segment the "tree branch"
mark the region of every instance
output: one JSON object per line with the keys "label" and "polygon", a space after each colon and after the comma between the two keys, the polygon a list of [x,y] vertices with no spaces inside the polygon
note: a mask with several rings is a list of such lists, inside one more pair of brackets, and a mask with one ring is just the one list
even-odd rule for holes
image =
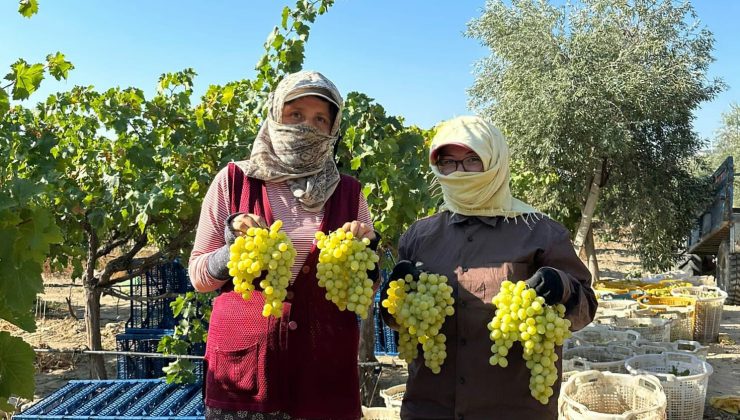
{"label": "tree branch", "polygon": [[[109,287],[113,285],[142,275],[151,268],[159,264],[163,255],[160,251],[147,257],[143,258],[132,259],[129,266],[123,269],[113,272],[104,282],[101,278],[100,287]],[[119,272],[122,272],[127,271],[125,275],[113,278],[112,275]]]}
{"label": "tree branch", "polygon": [[[179,248],[181,248],[187,237],[194,227],[196,223],[194,219],[183,223],[179,232],[170,242],[165,248],[147,257],[143,258],[135,259],[136,254],[147,244],[148,238],[146,234],[142,234],[137,238],[136,242],[129,252],[113,260],[107,264],[98,283],[99,287],[108,287],[112,285],[126,280],[141,275],[150,268],[155,266],[161,262],[162,258],[170,255]],[[131,270],[130,272],[123,276],[112,278],[114,273]]]}
{"label": "tree branch", "polygon": [[130,268],[132,261],[138,252],[147,244],[148,240],[145,226],[145,231],[137,237],[135,242],[129,251],[122,255],[107,263],[100,277],[99,285],[103,287],[107,286],[111,284],[110,279],[113,274],[117,272],[126,270]]}
{"label": "tree branch", "polygon": [[126,295],[111,288],[103,288],[101,291],[103,295],[107,295],[118,298],[124,300],[130,301],[134,301],[142,303],[171,298],[175,298],[179,296],[179,293],[167,293],[159,295],[153,296],[142,297]]}
{"label": "tree branch", "polygon": [[107,255],[114,250],[114,249],[123,245],[131,239],[131,234],[121,237],[122,233],[120,231],[116,231],[113,236],[107,244],[103,247],[97,250],[96,254],[96,258],[100,258]]}

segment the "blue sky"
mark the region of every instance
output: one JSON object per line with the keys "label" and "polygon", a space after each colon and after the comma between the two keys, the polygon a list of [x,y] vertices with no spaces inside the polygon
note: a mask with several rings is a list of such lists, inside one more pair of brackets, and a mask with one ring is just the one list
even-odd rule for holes
{"label": "blue sky", "polygon": [[[68,89],[77,84],[92,85],[101,90],[114,86],[137,86],[151,95],[160,73],[191,67],[197,70],[196,93],[201,94],[208,86],[254,76],[254,64],[262,53],[262,45],[269,32],[279,21],[282,7],[295,2],[270,0],[216,1],[144,1],[40,0],[40,12],[28,20],[16,13],[18,0],[2,0],[0,4],[0,68],[6,68],[19,57],[40,62],[48,53],[62,51],[77,66],[66,83],[47,80],[31,99],[38,102],[51,92]],[[337,0],[333,8],[312,26],[304,68],[319,70],[334,81],[342,92],[360,91],[376,99],[390,114],[404,116],[407,123],[429,128],[441,120],[468,113],[466,89],[472,85],[474,78],[472,71],[475,62],[489,53],[475,41],[462,36],[469,20],[480,15],[485,0],[426,1],[422,0]],[[730,104],[740,102],[740,5],[737,0],[697,0],[693,2],[700,20],[715,34],[715,62],[710,69],[710,77],[721,77],[730,87],[696,112],[695,128],[703,138],[712,138]]]}

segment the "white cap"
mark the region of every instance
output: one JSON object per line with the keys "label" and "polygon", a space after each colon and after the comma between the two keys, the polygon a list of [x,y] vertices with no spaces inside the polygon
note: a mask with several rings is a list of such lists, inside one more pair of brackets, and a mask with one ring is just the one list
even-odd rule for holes
{"label": "white cap", "polygon": [[302,97],[309,96],[317,96],[322,98],[326,100],[330,103],[334,105],[339,110],[339,106],[336,101],[336,100],[332,98],[330,91],[324,88],[313,86],[307,86],[295,89],[286,96],[284,100],[286,103],[297,99]]}

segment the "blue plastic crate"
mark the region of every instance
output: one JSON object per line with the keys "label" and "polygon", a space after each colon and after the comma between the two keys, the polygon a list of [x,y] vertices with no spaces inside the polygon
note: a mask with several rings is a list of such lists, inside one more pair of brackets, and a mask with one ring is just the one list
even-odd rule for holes
{"label": "blue plastic crate", "polygon": [[398,355],[398,333],[387,326],[384,326],[383,332],[385,345],[385,351],[387,355],[394,355],[392,356]]}
{"label": "blue plastic crate", "polygon": [[[131,356],[117,355],[117,378],[122,379],[147,379],[160,378],[166,375],[161,370],[171,362],[177,360],[173,358],[155,358],[140,356]],[[135,352],[156,353],[159,342],[163,336],[172,334],[171,330],[136,330],[128,333],[116,335],[116,345],[118,351],[128,351]],[[202,356],[205,352],[205,343],[199,343],[192,346],[189,354]],[[203,379],[203,360],[190,360],[194,363],[196,378]]]}
{"label": "blue plastic crate", "polygon": [[146,419],[201,420],[205,418],[201,384],[183,385],[167,384],[162,380],[74,380],[39,402],[12,418],[20,420],[51,419],[124,419],[128,420]]}
{"label": "blue plastic crate", "polygon": [[[137,297],[151,297],[171,293],[181,294],[193,290],[186,268],[180,264],[178,260],[164,263],[154,267],[146,272],[140,277],[130,280],[130,295]],[[132,300],[130,304],[130,317],[126,324],[127,328],[171,329],[177,324],[169,304],[177,298],[172,297],[152,301],[140,302]]]}
{"label": "blue plastic crate", "polygon": [[[380,312],[380,292],[378,291],[374,296],[374,304],[375,340],[375,351],[376,355],[398,355],[398,333],[391,329],[382,319]],[[387,281],[388,271],[382,270],[383,281]]]}

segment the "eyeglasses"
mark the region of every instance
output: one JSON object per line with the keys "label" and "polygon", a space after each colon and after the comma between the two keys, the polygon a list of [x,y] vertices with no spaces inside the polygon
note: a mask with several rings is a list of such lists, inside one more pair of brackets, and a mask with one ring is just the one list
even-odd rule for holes
{"label": "eyeglasses", "polygon": [[465,172],[479,172],[483,170],[483,162],[478,156],[472,156],[461,160],[449,159],[447,158],[439,159],[436,164],[437,167],[442,174],[448,174],[457,171],[460,164],[461,164]]}

